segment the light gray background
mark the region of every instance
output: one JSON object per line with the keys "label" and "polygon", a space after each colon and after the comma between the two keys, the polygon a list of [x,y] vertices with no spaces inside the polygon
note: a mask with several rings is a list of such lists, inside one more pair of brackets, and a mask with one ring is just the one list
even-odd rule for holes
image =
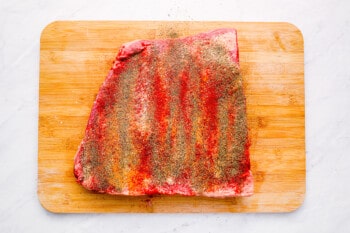
{"label": "light gray background", "polygon": [[[277,0],[263,1],[243,0],[187,1],[183,0],[163,1],[159,0],[139,1],[133,0],[115,1],[62,0],[56,1],[34,0],[21,1],[17,0],[10,1],[0,0],[0,232],[186,232],[350,232],[350,57],[350,2],[346,0],[333,1],[329,0],[300,1],[292,0],[285,1]],[[37,183],[37,151],[39,56],[39,40],[42,29],[49,23],[55,20],[214,20],[237,21],[288,21],[299,27],[304,35],[305,51],[306,133],[307,153],[307,190],[304,204],[295,212],[284,214],[52,214],[41,207],[36,195]]]}

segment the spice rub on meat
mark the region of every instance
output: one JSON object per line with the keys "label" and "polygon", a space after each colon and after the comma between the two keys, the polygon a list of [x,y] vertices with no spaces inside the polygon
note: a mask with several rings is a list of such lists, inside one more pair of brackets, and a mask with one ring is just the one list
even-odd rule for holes
{"label": "spice rub on meat", "polygon": [[183,38],[155,40],[138,40],[123,45],[120,50],[113,65],[99,91],[91,111],[84,137],[75,156],[74,173],[78,182],[87,189],[97,192],[119,195],[148,195],[155,194],[220,197],[247,196],[253,194],[253,181],[250,169],[248,133],[246,115],[246,105],[239,65],[237,34],[235,29],[219,29],[213,31]]}

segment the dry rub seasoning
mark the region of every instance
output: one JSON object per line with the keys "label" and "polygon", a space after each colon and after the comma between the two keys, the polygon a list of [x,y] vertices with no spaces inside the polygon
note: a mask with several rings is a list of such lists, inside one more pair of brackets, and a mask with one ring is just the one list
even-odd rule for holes
{"label": "dry rub seasoning", "polygon": [[250,169],[248,132],[246,120],[246,109],[241,77],[239,71],[236,29],[220,29],[184,38],[157,40],[141,40],[128,43],[121,48],[114,64],[100,90],[94,103],[83,140],[75,157],[74,173],[78,182],[88,189],[102,193],[126,195],[174,194],[218,197],[251,195],[253,191],[253,183]]}

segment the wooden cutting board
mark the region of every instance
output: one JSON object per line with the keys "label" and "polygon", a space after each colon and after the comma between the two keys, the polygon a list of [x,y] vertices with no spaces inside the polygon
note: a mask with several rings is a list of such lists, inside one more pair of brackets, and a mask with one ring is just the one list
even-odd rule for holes
{"label": "wooden cutting board", "polygon": [[[305,131],[304,108],[304,55],[302,34],[295,26],[285,23],[196,22],[95,21],[94,21],[58,21],[48,25],[42,32],[40,52],[39,128],[38,165],[38,195],[41,203],[48,211],[69,213],[76,212],[286,212],[294,210],[302,204],[305,192]],[[134,197],[114,196],[91,193],[76,183],[73,173],[73,159],[84,132],[93,102],[100,86],[105,78],[120,47],[123,43],[137,39],[148,39],[174,37],[180,37],[223,27],[232,27],[237,29],[240,54],[240,62],[245,85],[248,121],[252,143],[251,150],[251,161],[255,184],[255,194],[250,197],[229,198],[221,199],[198,197],[166,196],[152,196]]]}

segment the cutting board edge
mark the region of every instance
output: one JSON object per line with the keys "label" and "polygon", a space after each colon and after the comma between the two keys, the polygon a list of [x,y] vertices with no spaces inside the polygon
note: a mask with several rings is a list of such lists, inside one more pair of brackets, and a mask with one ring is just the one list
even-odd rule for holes
{"label": "cutting board edge", "polygon": [[303,46],[304,44],[304,37],[302,32],[300,28],[295,24],[291,22],[285,21],[242,21],[223,21],[209,20],[205,21],[201,20],[187,20],[180,21],[170,20],[53,20],[44,26],[41,31],[40,38],[40,43],[41,45],[43,35],[49,30],[57,24],[64,23],[77,23],[75,24],[82,23],[122,23],[126,24],[131,23],[141,24],[145,23],[158,25],[175,23],[180,24],[199,24],[203,23],[214,24],[238,24],[236,25],[245,24],[256,24],[265,25],[269,24],[274,25],[288,25],[288,27],[294,28],[294,31],[298,32],[301,39]]}

